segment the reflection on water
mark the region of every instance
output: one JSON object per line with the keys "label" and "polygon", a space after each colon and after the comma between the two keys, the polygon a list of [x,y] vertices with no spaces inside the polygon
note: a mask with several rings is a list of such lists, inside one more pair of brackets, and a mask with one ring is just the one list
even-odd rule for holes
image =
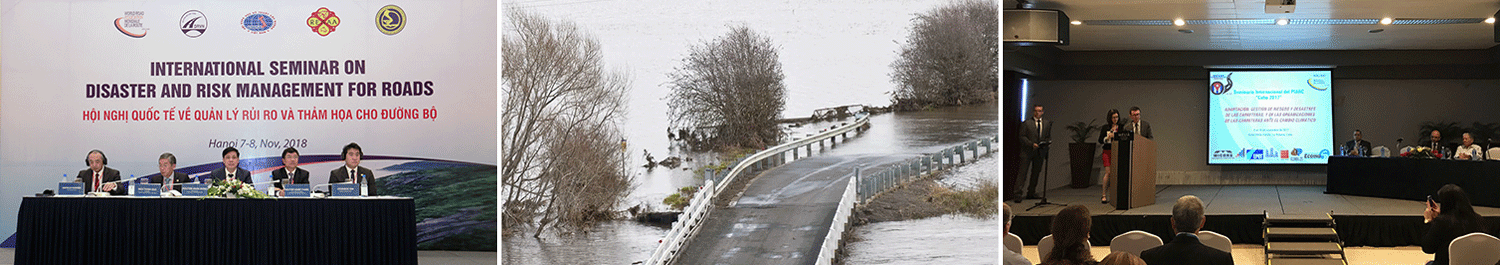
{"label": "reflection on water", "polygon": [[532,238],[530,231],[502,236],[502,264],[627,264],[648,259],[651,253],[657,245],[658,240],[669,232],[669,228],[644,225],[633,221],[612,221],[601,224],[585,233],[559,234],[550,229],[542,233],[540,238]]}
{"label": "reflection on water", "polygon": [[860,241],[849,244],[849,255],[846,260],[846,264],[998,264],[999,254],[999,220],[995,218],[983,219],[957,215],[946,215],[938,217],[914,220],[875,223],[862,226],[856,229],[855,234]]}

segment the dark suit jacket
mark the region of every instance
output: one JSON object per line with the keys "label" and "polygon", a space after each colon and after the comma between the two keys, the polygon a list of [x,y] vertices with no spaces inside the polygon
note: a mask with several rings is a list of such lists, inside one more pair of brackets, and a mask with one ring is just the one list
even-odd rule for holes
{"label": "dark suit jacket", "polygon": [[[251,177],[252,173],[242,168],[236,168],[235,178],[244,183],[248,184],[253,183]],[[212,171],[210,175],[210,178],[216,181],[224,180],[227,176],[226,169],[221,167]]]}
{"label": "dark suit jacket", "polygon": [[1362,140],[1358,140],[1358,144],[1355,140],[1350,140],[1344,144],[1345,150],[1351,155],[1355,153],[1357,148],[1363,150],[1361,156],[1367,157],[1371,156],[1369,152],[1372,150],[1371,143],[1367,141]]}
{"label": "dark suit jacket", "polygon": [[[84,189],[85,193],[94,192],[93,187],[93,171],[87,168],[80,171],[77,178],[84,184]],[[100,181],[101,186],[105,183],[111,181],[116,181],[121,179],[119,171],[106,166],[102,170],[102,177]],[[128,192],[123,185],[117,184],[116,188],[108,192],[112,195],[126,195]]]}
{"label": "dark suit jacket", "polygon": [[1035,157],[1041,155],[1038,150],[1033,148],[1032,145],[1042,142],[1051,141],[1051,133],[1052,121],[1044,119],[1042,121],[1042,126],[1039,135],[1037,124],[1033,117],[1022,122],[1021,138],[1023,141],[1025,150],[1027,150],[1029,156]]}
{"label": "dark suit jacket", "polygon": [[1230,253],[1202,244],[1195,235],[1183,234],[1177,234],[1170,243],[1143,251],[1140,256],[1149,265],[1180,265],[1191,264],[1214,265],[1233,265],[1234,262]]}
{"label": "dark suit jacket", "polygon": [[[174,171],[172,177],[174,184],[183,183],[192,183],[193,181],[191,177],[186,174],[179,172]],[[164,176],[159,175],[149,177],[149,183],[161,184],[165,185]],[[171,188],[180,192],[182,187],[181,185],[176,185]]]}
{"label": "dark suit jacket", "polygon": [[1127,121],[1122,124],[1124,129],[1122,130],[1126,130],[1134,132],[1135,134],[1148,139],[1154,139],[1149,122],[1145,121],[1141,121],[1140,127],[1138,131],[1133,130],[1134,125],[1134,121]]}
{"label": "dark suit jacket", "polygon": [[[374,181],[375,176],[372,171],[360,165],[357,169],[358,174],[364,175],[368,181],[368,196],[377,196],[378,182]],[[350,181],[350,177],[347,171],[348,170],[346,166],[339,166],[331,171],[329,181],[328,183],[344,183]]]}
{"label": "dark suit jacket", "polygon": [[[297,168],[292,178],[293,184],[309,184],[309,174],[306,170],[302,168]],[[277,169],[272,172],[272,180],[276,181],[273,185],[277,188],[283,188],[281,180],[288,178],[287,173],[285,168],[281,169]]]}

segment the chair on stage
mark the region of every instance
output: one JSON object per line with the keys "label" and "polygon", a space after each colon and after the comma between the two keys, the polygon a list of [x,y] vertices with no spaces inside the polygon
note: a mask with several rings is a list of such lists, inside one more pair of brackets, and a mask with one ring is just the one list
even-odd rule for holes
{"label": "chair on stage", "polygon": [[1488,160],[1500,160],[1500,147],[1492,147],[1486,151],[1486,156]]}
{"label": "chair on stage", "polygon": [[1449,264],[1480,264],[1487,265],[1500,263],[1500,255],[1495,255],[1500,252],[1500,239],[1481,232],[1477,232],[1456,238],[1450,243],[1449,250]]}
{"label": "chair on stage", "polygon": [[1137,230],[1127,232],[1113,238],[1110,244],[1110,252],[1127,252],[1139,256],[1142,251],[1155,247],[1163,245],[1163,241],[1159,237],[1143,231]]}
{"label": "chair on stage", "polygon": [[1005,248],[1017,253],[1022,253],[1023,243],[1022,239],[1018,236],[1012,233],[1007,233],[1005,238],[1004,245]]}
{"label": "chair on stage", "polygon": [[1384,146],[1379,146],[1372,149],[1371,152],[1372,157],[1390,157],[1390,150],[1388,147]]}
{"label": "chair on stage", "polygon": [[1052,235],[1047,235],[1039,240],[1037,247],[1038,247],[1039,259],[1042,260],[1046,260],[1052,249],[1054,244]]}
{"label": "chair on stage", "polygon": [[1210,231],[1199,231],[1197,234],[1201,243],[1219,250],[1232,253],[1232,241],[1223,235]]}

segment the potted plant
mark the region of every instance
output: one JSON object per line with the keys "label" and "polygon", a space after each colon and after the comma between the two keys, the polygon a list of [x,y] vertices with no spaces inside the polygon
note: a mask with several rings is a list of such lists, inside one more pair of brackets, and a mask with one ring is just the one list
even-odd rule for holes
{"label": "potted plant", "polygon": [[1092,185],[1091,180],[1094,152],[1097,147],[1097,143],[1088,143],[1087,140],[1093,137],[1093,131],[1097,129],[1096,118],[1087,123],[1081,122],[1077,122],[1066,127],[1069,131],[1073,132],[1072,137],[1073,142],[1069,144],[1069,151],[1071,171],[1071,180],[1070,187],[1077,189],[1087,188]]}

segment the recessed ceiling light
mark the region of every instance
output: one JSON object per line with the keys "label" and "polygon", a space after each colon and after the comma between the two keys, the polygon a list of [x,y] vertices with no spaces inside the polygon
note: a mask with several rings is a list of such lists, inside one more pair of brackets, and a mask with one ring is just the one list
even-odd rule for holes
{"label": "recessed ceiling light", "polygon": [[1382,29],[1373,29],[1368,31],[1370,33],[1380,33],[1386,30]]}
{"label": "recessed ceiling light", "polygon": [[1182,33],[1189,34],[1194,32],[1193,30],[1185,29],[1179,29],[1178,31]]}
{"label": "recessed ceiling light", "polygon": [[1286,25],[1289,23],[1289,19],[1282,18],[1284,19],[1277,19],[1275,23],[1277,24],[1275,25]]}
{"label": "recessed ceiling light", "polygon": [[1182,19],[1175,19],[1173,22],[1173,24],[1177,26],[1181,26],[1185,25],[1185,21]]}
{"label": "recessed ceiling light", "polygon": [[1385,18],[1381,18],[1383,19],[1379,20],[1379,23],[1383,25],[1388,25],[1392,24],[1393,20],[1392,18],[1387,17]]}
{"label": "recessed ceiling light", "polygon": [[1492,24],[1496,22],[1494,21],[1497,20],[1493,17],[1489,17],[1491,18],[1487,18],[1483,21],[1486,23]]}
{"label": "recessed ceiling light", "polygon": [[1075,20],[1070,22],[1072,23],[1070,24],[1075,25],[1081,25],[1082,23],[1082,21]]}

